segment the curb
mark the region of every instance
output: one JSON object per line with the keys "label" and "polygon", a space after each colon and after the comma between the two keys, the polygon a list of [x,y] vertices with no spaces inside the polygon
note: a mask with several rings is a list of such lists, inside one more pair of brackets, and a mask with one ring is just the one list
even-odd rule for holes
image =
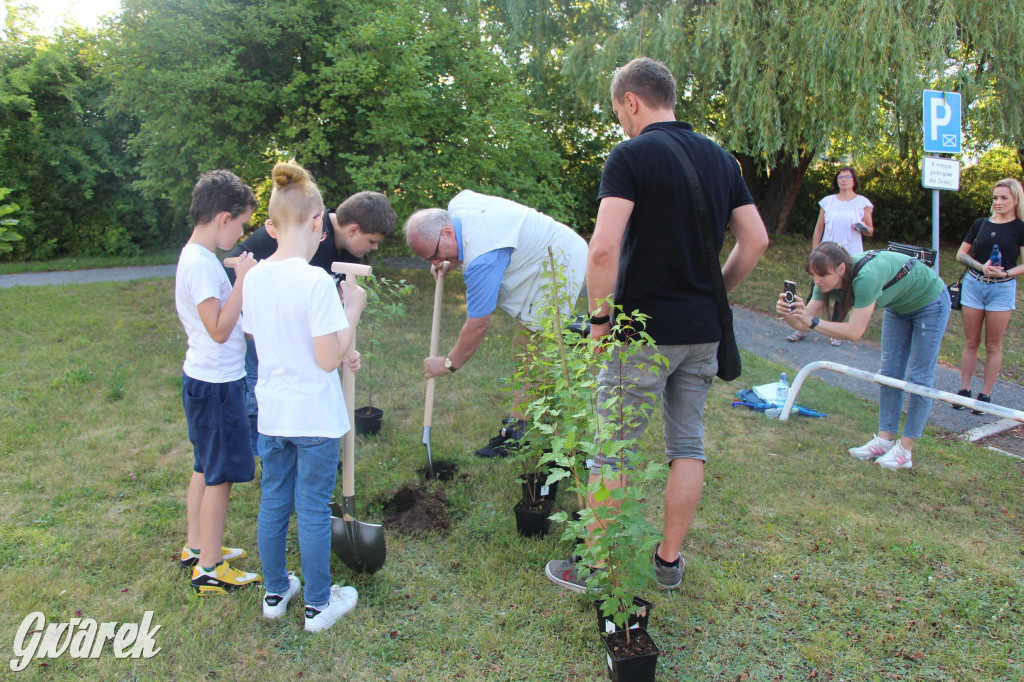
{"label": "curb", "polygon": [[994,423],[982,425],[971,429],[961,434],[960,438],[974,443],[985,438],[996,435],[1017,427],[1020,423],[1011,419],[1001,419]]}

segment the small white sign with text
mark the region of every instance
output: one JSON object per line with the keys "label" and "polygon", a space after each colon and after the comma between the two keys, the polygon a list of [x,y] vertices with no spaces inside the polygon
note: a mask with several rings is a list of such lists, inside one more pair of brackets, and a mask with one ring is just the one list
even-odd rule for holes
{"label": "small white sign with text", "polygon": [[928,189],[935,189],[953,191],[958,191],[960,183],[960,164],[959,160],[933,157],[924,157],[922,169],[922,187]]}

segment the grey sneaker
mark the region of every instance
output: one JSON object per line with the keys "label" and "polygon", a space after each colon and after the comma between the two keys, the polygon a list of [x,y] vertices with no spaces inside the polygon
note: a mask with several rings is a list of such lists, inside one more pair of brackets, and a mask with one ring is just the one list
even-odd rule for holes
{"label": "grey sneaker", "polygon": [[659,586],[663,589],[673,589],[678,588],[681,583],[685,570],[685,560],[680,553],[678,565],[672,566],[664,566],[656,560],[659,544],[652,555],[652,561]]}
{"label": "grey sneaker", "polygon": [[[553,560],[547,563],[545,570],[546,577],[558,586],[580,594],[584,593],[588,590],[586,582],[592,572],[588,567],[582,566],[579,562],[580,557],[575,555],[563,560]],[[601,590],[590,590],[594,592]]]}

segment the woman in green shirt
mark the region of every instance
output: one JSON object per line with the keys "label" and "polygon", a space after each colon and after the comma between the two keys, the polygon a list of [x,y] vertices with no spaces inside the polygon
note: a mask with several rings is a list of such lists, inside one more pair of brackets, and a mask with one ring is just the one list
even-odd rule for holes
{"label": "woman in green shirt", "polygon": [[[815,284],[810,301],[806,303],[799,296],[789,305],[780,294],[776,309],[791,327],[799,331],[815,330],[830,337],[855,341],[861,338],[876,307],[884,308],[880,375],[928,387],[933,387],[939,350],[950,312],[950,301],[944,283],[932,269],[910,257],[890,251],[867,252],[858,256],[855,262],[843,248],[834,242],[823,242],[810,253],[805,265]],[[921,436],[933,400],[916,394],[910,396],[902,437],[896,442],[905,392],[888,386],[880,386],[878,434],[866,444],[849,450],[850,455],[860,460],[872,460],[887,469],[911,468],[913,442]],[[819,320],[818,315],[824,312],[830,299],[837,303],[831,320]]]}

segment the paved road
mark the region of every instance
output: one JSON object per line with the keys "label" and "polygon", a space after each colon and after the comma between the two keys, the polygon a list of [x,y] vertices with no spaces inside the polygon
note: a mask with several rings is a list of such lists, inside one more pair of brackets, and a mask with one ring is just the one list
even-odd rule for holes
{"label": "paved road", "polygon": [[0,275],[0,289],[21,286],[31,286],[112,281],[125,281],[161,277],[174,277],[176,265],[159,265],[157,266],[148,266],[96,269],[60,272],[47,272]]}
{"label": "paved road", "polygon": [[[844,342],[840,347],[833,347],[823,335],[812,333],[801,343],[788,343],[784,338],[792,331],[778,316],[735,308],[735,327],[740,347],[746,351],[788,367],[794,376],[799,369],[813,361],[830,360],[866,371],[877,372],[879,365],[879,348],[867,342]],[[122,281],[159,277],[173,277],[175,265],[162,265],[73,271],[0,275],[0,288],[108,281]],[[949,431],[960,433],[985,425],[1010,427],[1014,424],[989,415],[974,415],[968,410],[954,410],[947,404],[935,403],[929,420]],[[878,385],[828,371],[819,371],[815,376],[873,402],[878,401]],[[993,392],[995,403],[1016,408],[1024,405],[1024,387],[1000,380]],[[939,366],[935,388],[955,393],[960,387],[959,370]],[[399,259],[389,264],[401,267],[422,266],[424,262],[412,259]]]}

